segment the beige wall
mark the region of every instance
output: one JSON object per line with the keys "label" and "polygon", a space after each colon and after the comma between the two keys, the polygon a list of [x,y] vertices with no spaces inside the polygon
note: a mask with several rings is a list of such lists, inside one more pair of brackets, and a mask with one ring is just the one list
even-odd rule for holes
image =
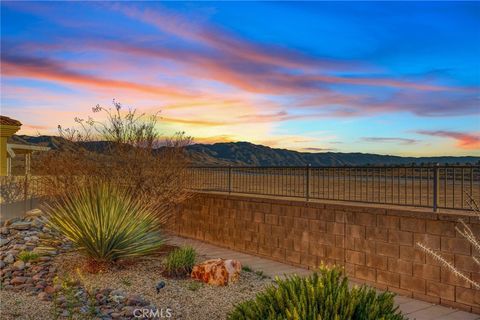
{"label": "beige wall", "polygon": [[372,207],[361,205],[330,204],[241,196],[232,196],[216,194],[200,194],[180,208],[170,224],[172,231],[180,235],[201,240],[221,246],[269,258],[294,265],[313,268],[323,262],[343,265],[350,277],[383,289],[387,289],[410,297],[480,313],[480,290],[474,290],[465,282],[453,276],[418,248],[415,244],[420,241],[426,243],[434,249],[440,249],[446,258],[455,262],[460,269],[480,281],[480,272],[471,259],[472,247],[455,230],[456,221],[460,217],[470,222],[478,234],[480,226],[479,220],[464,214],[436,214],[424,210]]}

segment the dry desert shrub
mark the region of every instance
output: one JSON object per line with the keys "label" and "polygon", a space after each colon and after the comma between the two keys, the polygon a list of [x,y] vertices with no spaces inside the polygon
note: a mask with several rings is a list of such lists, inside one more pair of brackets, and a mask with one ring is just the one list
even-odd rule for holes
{"label": "dry desert shrub", "polygon": [[126,189],[131,196],[140,200],[155,212],[163,223],[167,220],[172,207],[188,198],[191,194],[187,189],[190,180],[187,171],[189,162],[183,148],[191,143],[191,138],[180,132],[171,137],[163,137],[158,130],[158,114],[140,114],[134,109],[126,109],[118,102],[114,100],[112,109],[96,106],[92,110],[96,118],[90,117],[86,119],[75,118],[78,128],[68,128],[58,127],[61,143],[58,149],[47,153],[36,164],[35,172],[40,173],[41,188],[47,197],[59,197],[87,184],[105,182],[111,183]]}

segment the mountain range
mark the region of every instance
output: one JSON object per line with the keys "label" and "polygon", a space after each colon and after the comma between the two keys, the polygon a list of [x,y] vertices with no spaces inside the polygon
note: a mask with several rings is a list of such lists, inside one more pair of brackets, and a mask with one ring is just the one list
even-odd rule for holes
{"label": "mountain range", "polygon": [[[480,163],[480,157],[470,156],[445,156],[423,157],[408,157],[363,153],[322,152],[318,153],[302,152],[253,144],[248,142],[230,142],[226,143],[202,144],[193,144],[186,147],[186,151],[194,165],[204,165],[208,166],[217,165],[271,166],[304,166],[309,164],[313,166],[343,166],[372,165],[390,165],[431,164],[435,163],[446,164],[472,164]],[[79,147],[76,143],[57,136],[38,136],[16,135],[10,138],[9,143],[29,144],[46,146],[52,149],[74,150]],[[83,146],[93,151],[101,151],[102,142],[89,142]]]}

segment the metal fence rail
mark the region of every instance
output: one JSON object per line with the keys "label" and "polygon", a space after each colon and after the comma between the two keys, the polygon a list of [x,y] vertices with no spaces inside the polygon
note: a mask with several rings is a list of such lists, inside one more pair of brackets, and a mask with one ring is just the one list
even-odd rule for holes
{"label": "metal fence rail", "polygon": [[318,199],[352,201],[357,202],[411,206],[430,207],[436,212],[438,208],[470,210],[469,201],[470,197],[480,203],[480,166],[417,166],[387,167],[383,166],[351,167],[245,167],[224,167],[191,167],[188,174],[192,177],[192,188],[196,190],[292,197],[297,197],[307,199]]}

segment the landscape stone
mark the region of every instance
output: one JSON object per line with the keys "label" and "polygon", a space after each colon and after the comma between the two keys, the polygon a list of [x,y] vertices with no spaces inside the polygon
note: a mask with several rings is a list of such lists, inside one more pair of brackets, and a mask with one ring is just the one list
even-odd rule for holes
{"label": "landscape stone", "polygon": [[15,260],[13,255],[12,254],[8,254],[3,260],[6,264],[10,264],[14,262],[14,260]]}
{"label": "landscape stone", "polygon": [[16,261],[13,265],[14,268],[18,270],[23,270],[25,267],[25,262],[21,261],[22,260],[17,260],[19,261]]}
{"label": "landscape stone", "polygon": [[44,288],[44,292],[49,293],[47,294],[51,294],[55,293],[56,289],[51,286],[48,286]]}
{"label": "landscape stone", "polygon": [[11,224],[10,227],[11,228],[18,230],[27,230],[31,227],[31,223],[30,222],[22,221],[18,221]]}
{"label": "landscape stone", "polygon": [[4,246],[8,244],[11,240],[10,239],[0,238],[0,246]]}
{"label": "landscape stone", "polygon": [[132,295],[128,296],[126,301],[126,305],[133,306],[142,306],[147,304],[145,300],[141,296],[137,295]]}
{"label": "landscape stone", "polygon": [[27,211],[25,214],[26,217],[38,217],[42,215],[42,211],[39,209],[34,209]]}
{"label": "landscape stone", "polygon": [[230,283],[234,283],[238,280],[241,270],[241,263],[237,260],[211,259],[194,266],[192,270],[191,277],[198,280],[202,281],[208,284],[220,286],[228,285]]}
{"label": "landscape stone", "polygon": [[24,277],[17,276],[12,279],[10,283],[13,285],[19,285],[25,283],[27,279],[28,278]]}

